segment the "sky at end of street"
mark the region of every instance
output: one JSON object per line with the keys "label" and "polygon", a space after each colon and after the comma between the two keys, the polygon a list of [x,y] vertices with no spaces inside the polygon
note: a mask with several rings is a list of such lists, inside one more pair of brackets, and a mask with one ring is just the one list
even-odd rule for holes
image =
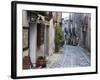
{"label": "sky at end of street", "polygon": [[67,13],[62,13],[62,18],[68,17],[67,18],[69,17],[69,13],[65,12]]}

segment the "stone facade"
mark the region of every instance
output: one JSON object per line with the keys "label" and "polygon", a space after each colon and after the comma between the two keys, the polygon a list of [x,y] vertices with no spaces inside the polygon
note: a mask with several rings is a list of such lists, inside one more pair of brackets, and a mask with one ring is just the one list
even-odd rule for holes
{"label": "stone facade", "polygon": [[[66,28],[67,36],[69,35],[73,35],[76,36],[79,40],[78,39],[78,44],[76,45],[78,45],[85,48],[89,51],[91,51],[90,48],[91,50],[90,46],[91,48],[91,14],[87,13],[69,13],[69,17],[66,18],[66,16],[63,20],[63,26]],[[72,43],[76,42],[75,41],[75,40],[74,38]]]}
{"label": "stone facade", "polygon": [[[34,68],[36,65],[35,66],[36,62],[36,59],[40,56],[45,57],[48,61],[49,56],[53,54],[55,50],[55,41],[54,43],[55,39],[55,20],[57,21],[56,23],[58,24],[59,23],[60,25],[61,21],[61,13],[48,12],[34,11],[29,11],[23,10],[22,18],[23,36],[23,59],[25,56],[29,56],[30,58],[30,60]],[[54,17],[55,17],[57,18],[54,19]],[[28,49],[25,49],[26,48]]]}
{"label": "stone facade", "polygon": [[80,42],[80,46],[84,47],[85,48],[89,51],[92,51],[90,50],[91,48],[91,15],[89,14],[84,14],[82,18],[81,18],[83,22],[84,23],[80,25],[82,25],[81,28],[81,34],[80,37],[81,35]]}

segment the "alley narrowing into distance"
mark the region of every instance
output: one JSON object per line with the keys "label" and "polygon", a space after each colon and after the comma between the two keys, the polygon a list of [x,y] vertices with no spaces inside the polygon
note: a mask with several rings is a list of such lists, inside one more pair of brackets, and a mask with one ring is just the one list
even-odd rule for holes
{"label": "alley narrowing into distance", "polygon": [[64,49],[58,52],[60,53],[56,53],[52,55],[49,61],[51,62],[48,62],[48,67],[50,68],[54,68],[69,67],[80,67],[84,66],[82,67],[90,66],[90,57],[88,56],[91,56],[87,54],[90,54],[84,49],[78,46],[65,45],[63,48]]}

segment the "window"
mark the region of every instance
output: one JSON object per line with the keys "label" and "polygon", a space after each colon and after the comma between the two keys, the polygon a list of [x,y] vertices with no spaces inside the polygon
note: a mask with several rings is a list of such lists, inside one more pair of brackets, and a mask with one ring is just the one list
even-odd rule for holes
{"label": "window", "polygon": [[29,48],[29,27],[23,27],[23,50],[25,50]]}

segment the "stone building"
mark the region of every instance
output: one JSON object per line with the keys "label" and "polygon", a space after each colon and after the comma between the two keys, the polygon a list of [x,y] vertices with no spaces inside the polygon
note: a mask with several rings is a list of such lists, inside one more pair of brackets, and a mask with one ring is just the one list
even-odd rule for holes
{"label": "stone building", "polygon": [[[32,68],[36,67],[36,61],[39,56],[45,57],[46,60],[48,60],[49,56],[53,54],[55,49],[55,23],[59,24],[58,23],[58,22],[61,23],[61,12],[60,14],[58,13],[49,12],[37,11],[29,11],[23,10],[22,15],[23,35],[23,66],[27,66],[22,68],[27,69],[28,67],[28,70],[31,66],[31,68],[34,67]],[[29,59],[30,60],[25,62],[24,58],[27,56]],[[32,64],[29,66],[28,66],[29,64],[28,63]],[[57,16],[56,17],[56,18],[53,17]],[[54,21],[56,20],[57,22]],[[60,17],[57,17],[58,16]]]}
{"label": "stone building", "polygon": [[67,33],[71,35],[76,36],[76,38],[74,38],[72,44],[74,44],[75,40],[80,39],[78,41],[78,45],[88,50],[88,51],[92,51],[90,50],[91,48],[90,49],[91,45],[91,14],[87,13],[69,13],[69,17],[68,15],[66,19],[66,16],[63,20],[63,25],[65,28]]}
{"label": "stone building", "polygon": [[81,16],[80,26],[81,26],[80,32],[81,30],[80,35],[80,40],[79,45],[85,48],[86,49],[90,52],[91,50],[91,14],[87,13],[81,14],[82,18]]}

